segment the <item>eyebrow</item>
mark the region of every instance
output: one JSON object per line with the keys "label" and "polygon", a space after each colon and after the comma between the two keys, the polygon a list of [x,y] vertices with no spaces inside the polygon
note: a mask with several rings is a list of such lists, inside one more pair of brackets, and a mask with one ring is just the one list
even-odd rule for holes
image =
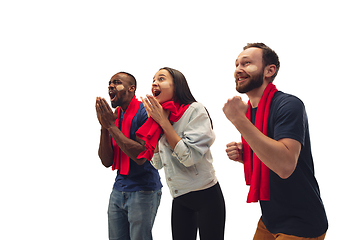
{"label": "eyebrow", "polygon": [[[242,57],[240,58],[242,59],[252,59],[248,56],[246,55]],[[235,64],[239,59],[238,57],[235,61]]]}
{"label": "eyebrow", "polygon": [[109,83],[110,84],[113,82],[118,81],[122,83],[122,80],[120,79],[112,79],[114,80],[110,80]]}
{"label": "eyebrow", "polygon": [[[166,75],[164,74],[159,74],[159,76],[163,76],[166,77]],[[155,76],[152,78],[155,79]]]}
{"label": "eyebrow", "polygon": [[243,56],[242,59],[252,59],[248,56]]}

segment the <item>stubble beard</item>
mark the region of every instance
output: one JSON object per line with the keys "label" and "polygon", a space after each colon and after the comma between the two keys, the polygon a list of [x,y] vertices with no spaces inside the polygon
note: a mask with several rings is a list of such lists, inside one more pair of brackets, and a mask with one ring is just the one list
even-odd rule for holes
{"label": "stubble beard", "polygon": [[263,77],[264,75],[262,71],[260,73],[256,75],[251,77],[252,78],[247,79],[245,84],[237,83],[236,90],[240,93],[246,93],[254,89],[261,87],[263,83]]}

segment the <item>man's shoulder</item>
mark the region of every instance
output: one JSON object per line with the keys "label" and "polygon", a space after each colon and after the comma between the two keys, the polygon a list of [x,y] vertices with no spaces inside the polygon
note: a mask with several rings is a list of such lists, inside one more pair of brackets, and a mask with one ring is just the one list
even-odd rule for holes
{"label": "man's shoulder", "polygon": [[139,121],[146,121],[148,117],[146,110],[142,102],[141,101],[137,114],[135,114],[139,117]]}
{"label": "man's shoulder", "polygon": [[281,91],[277,91],[274,96],[272,100],[272,107],[278,108],[281,107],[291,107],[289,108],[298,107],[303,107],[304,105],[301,99],[291,94],[285,93]]}

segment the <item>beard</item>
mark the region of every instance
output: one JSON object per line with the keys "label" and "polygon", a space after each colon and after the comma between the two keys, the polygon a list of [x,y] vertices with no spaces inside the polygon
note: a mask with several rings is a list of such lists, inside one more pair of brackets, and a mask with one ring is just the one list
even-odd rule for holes
{"label": "beard", "polygon": [[252,90],[260,87],[263,83],[263,75],[264,77],[263,69],[260,73],[254,76],[248,78],[246,82],[244,84],[238,83],[237,82],[236,89],[239,93],[246,93]]}

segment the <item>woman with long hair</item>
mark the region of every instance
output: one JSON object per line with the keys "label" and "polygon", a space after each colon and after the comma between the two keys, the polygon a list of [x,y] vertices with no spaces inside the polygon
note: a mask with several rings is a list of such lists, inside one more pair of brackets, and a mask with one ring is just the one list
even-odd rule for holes
{"label": "woman with long hair", "polygon": [[220,186],[215,175],[215,171],[212,164],[213,160],[210,149],[215,139],[210,117],[205,107],[196,101],[191,92],[185,77],[180,71],[166,67],[159,70],[154,76],[152,86],[152,94],[142,100],[149,117],[148,121],[138,130],[137,135],[144,140],[147,150],[140,154],[137,158],[148,158],[156,169],[164,168],[167,183],[173,198],[172,211],[172,234],[174,240],[195,240],[199,228],[200,239],[205,240],[213,239],[218,240],[224,239],[225,219],[225,203]]}

